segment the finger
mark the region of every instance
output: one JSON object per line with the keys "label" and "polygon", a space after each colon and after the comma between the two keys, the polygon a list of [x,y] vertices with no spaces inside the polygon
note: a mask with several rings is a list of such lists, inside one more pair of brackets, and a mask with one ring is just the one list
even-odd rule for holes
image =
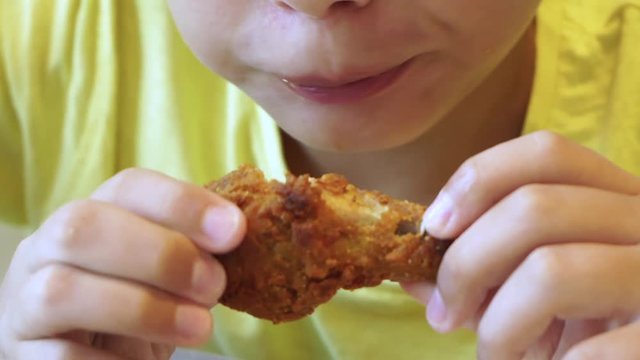
{"label": "finger", "polygon": [[[555,359],[560,359],[561,355],[566,354],[569,349],[588,338],[594,337],[609,330],[611,327],[613,321],[619,322],[617,316],[614,321],[610,318],[593,319],[579,320],[563,321],[564,325],[563,333],[558,338],[559,341],[555,350]],[[629,321],[620,321],[618,326],[629,323]]]}
{"label": "finger", "polygon": [[433,294],[435,290],[435,285],[431,283],[425,282],[404,282],[400,284],[403,290],[406,292],[416,300],[424,305],[426,305]]}
{"label": "finger", "polygon": [[638,346],[638,340],[640,337],[640,323],[636,322],[625,326],[599,335],[588,339],[574,346],[563,358],[563,360],[605,359],[628,360],[640,359],[640,346]]}
{"label": "finger", "polygon": [[565,321],[555,319],[540,338],[535,341],[537,342],[528,348],[522,359],[525,360],[530,360],[553,359],[564,329]]}
{"label": "finger", "polygon": [[[628,215],[640,213],[640,202],[638,198],[591,188],[559,185],[529,185],[520,189],[507,197],[487,212],[458,238],[448,250],[439,269],[438,285],[443,301],[439,317],[429,318],[433,327],[441,331],[449,331],[461,325],[476,313],[490,290],[502,284],[523,259],[536,248],[551,244],[575,242],[605,242],[613,244],[636,244],[640,239],[638,235],[640,227],[635,216]],[[447,309],[441,310],[445,303]]]}
{"label": "finger", "polygon": [[95,347],[102,349],[107,349],[112,354],[130,359],[170,359],[172,354],[175,352],[175,346],[168,344],[149,343],[148,341],[129,337],[125,337],[114,335],[99,334],[96,338],[92,345]]}
{"label": "finger", "polygon": [[589,319],[609,317],[613,314],[631,314],[640,307],[640,289],[637,285],[637,275],[640,271],[640,246],[618,246],[598,244],[570,244],[545,247],[538,249],[530,255],[499,290],[483,316],[478,329],[478,350],[481,359],[520,359],[528,348],[548,329],[554,319],[566,320]]}
{"label": "finger", "polygon": [[237,246],[243,238],[246,227],[246,221],[243,213],[232,203],[202,187],[181,182],[159,173],[148,170],[130,169],[120,173],[105,183],[91,195],[93,199],[109,202],[133,212],[154,222],[167,226],[185,234],[196,242],[202,248],[215,253],[227,252]]}
{"label": "finger", "polygon": [[113,205],[96,201],[83,200],[72,203],[62,208],[52,215],[26,242],[31,263],[29,267],[32,273],[52,263],[59,262],[105,275],[135,280],[210,306],[216,303],[224,289],[226,279],[224,270],[217,260],[199,248],[184,235],[147,221]]}
{"label": "finger", "polygon": [[44,358],[51,360],[84,360],[88,359],[97,360],[125,360],[125,359],[101,350],[96,349],[83,345],[69,341],[54,339],[42,339],[40,340],[35,340],[22,342],[18,345],[16,359],[27,360],[40,360]]}
{"label": "finger", "polygon": [[550,183],[587,186],[631,195],[640,194],[640,180],[619,168],[605,158],[591,150],[578,145],[550,132],[537,132],[526,136],[501,144],[483,152],[468,160],[458,169],[426,212],[423,221],[423,228],[431,234],[440,238],[455,238],[482,214],[498,201],[521,186],[536,183]]}
{"label": "finger", "polygon": [[18,296],[22,306],[11,313],[9,322],[18,338],[29,340],[53,336],[77,330],[82,330],[133,337],[159,343],[186,346],[200,344],[207,340],[212,328],[212,320],[208,309],[183,300],[152,288],[129,282],[107,278],[62,265],[51,265],[41,270],[32,277]]}

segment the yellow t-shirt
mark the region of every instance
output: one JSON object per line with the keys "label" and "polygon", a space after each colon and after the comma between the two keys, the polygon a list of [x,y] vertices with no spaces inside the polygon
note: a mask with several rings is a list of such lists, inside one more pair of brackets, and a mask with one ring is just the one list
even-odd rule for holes
{"label": "yellow t-shirt", "polygon": [[[191,54],[178,35],[163,0],[0,0],[0,220],[36,227],[54,209],[73,198],[84,197],[119,169],[134,166],[156,169],[185,180],[202,184],[227,172],[244,162],[255,163],[277,178],[285,171],[278,130],[269,116],[240,91],[207,70]],[[538,21],[538,63],[534,92],[525,130],[552,129],[599,151],[628,170],[640,175],[640,47],[640,0],[547,0],[541,5]],[[474,359],[474,336],[466,331],[444,336],[432,332],[424,320],[424,309],[408,298],[394,284],[384,284],[380,287],[340,293],[312,316],[296,322],[276,326],[221,307],[215,308],[216,329],[210,350],[246,359],[418,359]]]}

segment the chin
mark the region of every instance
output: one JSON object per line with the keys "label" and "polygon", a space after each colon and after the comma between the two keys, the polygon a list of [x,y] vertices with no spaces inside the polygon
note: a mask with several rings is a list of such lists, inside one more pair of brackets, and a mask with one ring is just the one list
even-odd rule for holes
{"label": "chin", "polygon": [[351,153],[381,151],[399,147],[411,143],[427,131],[437,121],[431,120],[429,116],[413,114],[411,117],[394,112],[386,112],[395,116],[380,114],[354,114],[338,116],[330,116],[323,114],[325,116],[311,115],[308,111],[304,121],[297,117],[283,115],[279,117],[274,116],[280,127],[292,137],[307,146],[319,150],[333,152],[346,152]]}

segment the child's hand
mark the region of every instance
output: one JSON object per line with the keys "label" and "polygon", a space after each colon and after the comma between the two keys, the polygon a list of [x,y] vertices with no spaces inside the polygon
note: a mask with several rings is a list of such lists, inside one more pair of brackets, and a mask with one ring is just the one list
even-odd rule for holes
{"label": "child's hand", "polygon": [[423,284],[404,285],[408,291],[428,304],[427,315],[435,329],[446,332],[465,325],[478,331],[480,359],[521,359],[525,354],[532,358],[553,359],[640,359],[640,244],[640,179],[618,168],[597,154],[550,133],[540,132],[517,139],[488,150],[469,160],[454,175],[425,215],[425,228],[437,238],[457,238],[442,262],[436,291]]}
{"label": "child's hand", "polygon": [[220,253],[230,250],[240,242],[245,230],[245,217],[234,205],[198,186],[182,183],[157,173],[143,170],[127,170],[114,177],[99,188],[90,199],[71,203],[58,210],[32,235],[19,245],[0,292],[0,358],[24,359],[114,359],[122,357],[140,359],[168,359],[175,345],[197,345],[207,340],[212,330],[212,322],[209,310],[217,301],[225,286],[224,268],[208,253]]}

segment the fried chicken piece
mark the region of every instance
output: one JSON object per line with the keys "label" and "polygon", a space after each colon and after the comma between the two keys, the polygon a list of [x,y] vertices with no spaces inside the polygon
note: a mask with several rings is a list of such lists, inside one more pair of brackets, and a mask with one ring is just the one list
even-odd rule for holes
{"label": "fried chicken piece", "polygon": [[419,226],[424,210],[423,206],[393,199],[378,192],[361,190],[350,184],[344,177],[329,173],[317,179],[306,176],[289,176],[285,184],[274,181],[266,181],[261,171],[253,167],[244,166],[239,169],[208,185],[208,189],[217,193],[237,204],[245,213],[248,223],[247,234],[241,245],[232,252],[218,257],[227,272],[227,288],[220,301],[227,306],[276,323],[298,319],[312,313],[317,306],[329,300],[339,288],[350,289],[379,285],[383,280],[404,281],[434,280],[439,263],[448,243],[419,233]]}

